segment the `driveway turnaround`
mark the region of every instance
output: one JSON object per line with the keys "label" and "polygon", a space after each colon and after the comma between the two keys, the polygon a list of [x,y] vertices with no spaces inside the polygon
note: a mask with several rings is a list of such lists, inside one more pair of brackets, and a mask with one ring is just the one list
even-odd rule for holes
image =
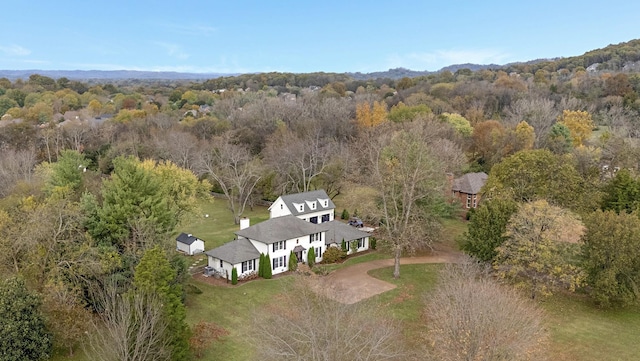
{"label": "driveway turnaround", "polygon": [[[375,269],[394,266],[394,259],[385,259],[361,263],[334,271],[326,276],[320,277],[317,283],[318,291],[335,300],[344,304],[353,304],[365,299],[390,290],[396,288],[394,284],[374,278],[368,275],[369,271]],[[400,265],[413,264],[442,263],[456,263],[458,255],[446,253],[447,254],[401,258]]]}

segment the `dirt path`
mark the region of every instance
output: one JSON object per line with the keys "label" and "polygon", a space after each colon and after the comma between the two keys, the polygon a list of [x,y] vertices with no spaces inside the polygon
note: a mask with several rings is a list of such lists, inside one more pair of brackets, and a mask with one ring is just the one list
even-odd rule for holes
{"label": "dirt path", "polygon": [[[369,270],[393,266],[395,261],[392,259],[383,259],[362,263],[340,269],[335,271],[324,277],[319,278],[318,286],[322,292],[339,302],[346,304],[352,304],[373,296],[390,290],[396,287],[394,284],[374,278],[368,275]],[[413,264],[440,263],[449,263],[456,262],[458,255],[449,253],[443,253],[427,256],[411,257],[401,258],[400,265]]]}

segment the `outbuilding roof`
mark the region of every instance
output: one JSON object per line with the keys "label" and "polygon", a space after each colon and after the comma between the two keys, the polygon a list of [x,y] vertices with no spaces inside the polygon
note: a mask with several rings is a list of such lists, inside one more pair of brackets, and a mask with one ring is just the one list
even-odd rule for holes
{"label": "outbuilding roof", "polygon": [[179,242],[188,245],[190,245],[199,240],[199,239],[191,234],[182,233],[176,238],[177,242]]}
{"label": "outbuilding roof", "polygon": [[250,241],[241,237],[240,239],[234,240],[214,249],[204,252],[209,256],[222,260],[231,264],[235,264],[259,258],[260,254]]}

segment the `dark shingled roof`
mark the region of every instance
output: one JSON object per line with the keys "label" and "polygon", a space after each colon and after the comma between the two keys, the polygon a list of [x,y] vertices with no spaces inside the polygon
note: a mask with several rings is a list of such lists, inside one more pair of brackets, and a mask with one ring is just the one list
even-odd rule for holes
{"label": "dark shingled roof", "polygon": [[[317,212],[323,210],[335,209],[335,205],[324,190],[317,190],[313,191],[280,196],[287,207],[292,213],[294,215],[302,215]],[[316,201],[316,209],[312,209],[307,205],[307,201]],[[305,204],[302,212],[293,204]],[[324,207],[322,202],[318,201],[319,199],[328,200],[327,207]]]}
{"label": "dark shingled roof", "polygon": [[260,254],[249,240],[241,238],[227,243],[204,253],[209,256],[220,259],[229,263],[235,264],[259,258]]}
{"label": "dark shingled roof", "polygon": [[328,222],[321,224],[326,225],[330,228],[326,233],[325,245],[328,245],[333,243],[337,244],[341,244],[343,239],[347,242],[358,239],[363,238],[370,236],[370,234],[366,232],[360,230],[355,227],[349,225],[336,220]]}
{"label": "dark shingled roof", "polygon": [[273,218],[250,227],[234,232],[239,236],[269,244],[276,242],[305,236],[328,230],[326,223],[316,224],[304,221],[292,215]]}
{"label": "dark shingled roof", "polygon": [[193,244],[195,241],[199,240],[198,238],[190,234],[181,233],[176,239],[179,242],[184,244],[189,245]]}
{"label": "dark shingled roof", "polygon": [[468,173],[459,178],[455,179],[453,182],[452,190],[458,192],[469,194],[478,194],[485,183],[488,177],[487,173],[481,172],[476,173]]}

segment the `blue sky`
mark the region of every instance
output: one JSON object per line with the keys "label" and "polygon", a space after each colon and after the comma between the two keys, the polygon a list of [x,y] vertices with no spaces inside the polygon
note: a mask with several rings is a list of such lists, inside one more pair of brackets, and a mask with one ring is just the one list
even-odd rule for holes
{"label": "blue sky", "polygon": [[233,73],[278,71],[285,72],[370,72],[402,67],[414,70],[437,70],[447,65],[463,63],[504,63],[560,56],[575,56],[596,48],[640,38],[640,2],[626,0],[590,1],[430,1],[426,0],[364,1],[317,0],[313,1],[264,0],[260,1],[208,0],[153,1],[141,0],[12,0],[2,5],[3,18],[0,33],[0,69],[17,70],[33,69],[54,70],[130,70]]}

